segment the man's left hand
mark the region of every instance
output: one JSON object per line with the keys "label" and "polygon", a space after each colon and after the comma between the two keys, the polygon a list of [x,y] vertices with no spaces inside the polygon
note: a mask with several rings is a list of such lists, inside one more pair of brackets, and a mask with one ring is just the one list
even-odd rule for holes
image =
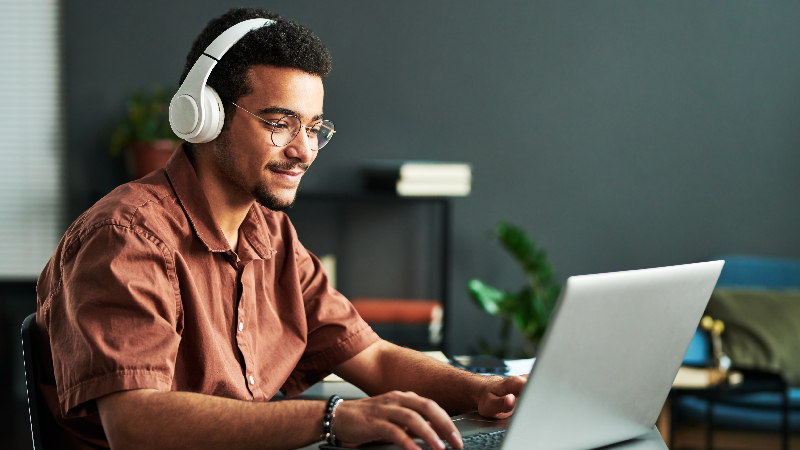
{"label": "man's left hand", "polygon": [[527,380],[527,375],[500,379],[487,385],[478,401],[478,412],[484,417],[496,419],[501,419],[509,417],[514,412],[519,395]]}

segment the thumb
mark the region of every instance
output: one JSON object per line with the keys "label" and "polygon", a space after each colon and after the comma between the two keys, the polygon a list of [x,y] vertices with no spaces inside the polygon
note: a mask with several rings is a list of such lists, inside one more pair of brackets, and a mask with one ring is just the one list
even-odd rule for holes
{"label": "thumb", "polygon": [[516,402],[516,396],[510,393],[505,395],[500,396],[493,394],[489,394],[479,409],[479,413],[485,417],[500,419],[507,417],[513,412]]}

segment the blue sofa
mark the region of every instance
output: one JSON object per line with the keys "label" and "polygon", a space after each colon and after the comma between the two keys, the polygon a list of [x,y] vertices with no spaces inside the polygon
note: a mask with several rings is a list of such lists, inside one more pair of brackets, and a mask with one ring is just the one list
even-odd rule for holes
{"label": "blue sofa", "polygon": [[[794,260],[735,255],[720,257],[726,262],[716,287],[733,290],[744,289],[752,291],[758,290],[775,291],[800,291],[800,261]],[[715,402],[713,407],[714,427],[731,429],[778,432],[781,427],[781,394],[774,392],[760,392],[732,397],[724,402]],[[692,396],[681,396],[672,404],[676,411],[677,427],[684,419],[702,421],[707,415],[708,404],[703,398]],[[695,366],[709,366],[712,362],[709,337],[699,328],[684,359],[684,364]],[[789,428],[791,433],[800,433],[800,386],[790,381],[789,395]],[[795,336],[800,343],[800,329]],[[800,363],[800,353],[796,360]]]}

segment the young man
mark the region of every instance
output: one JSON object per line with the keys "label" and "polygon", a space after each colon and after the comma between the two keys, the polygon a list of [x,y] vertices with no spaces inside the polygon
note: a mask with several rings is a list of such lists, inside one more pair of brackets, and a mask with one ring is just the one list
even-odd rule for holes
{"label": "young man", "polygon": [[235,9],[210,22],[192,46],[181,82],[207,46],[223,31],[249,18],[271,18],[276,23],[250,31],[221,58],[208,80],[224,104],[225,118],[221,134],[213,141],[178,148],[166,168],[118,188],[87,211],[70,227],[38,282],[37,324],[43,336],[45,367],[52,361],[53,373],[44,374],[41,389],[60,427],[55,439],[59,448],[297,448],[322,439],[327,405],[324,401],[267,402],[279,389],[291,398],[333,371],[373,397],[339,404],[332,424],[335,438],[351,446],[378,440],[394,442],[409,450],[418,448],[411,437],[418,436],[434,449],[444,447],[443,439],[458,449],[462,442],[447,414],[477,410],[486,417],[510,416],[525,378],[486,377],[459,370],[412,351],[381,341],[340,294],[331,288],[318,260],[301,245],[288,218],[279,211],[292,205],[302,176],[331,137],[332,123],[323,120],[323,79],[331,69],[328,51],[308,29],[262,10]]}

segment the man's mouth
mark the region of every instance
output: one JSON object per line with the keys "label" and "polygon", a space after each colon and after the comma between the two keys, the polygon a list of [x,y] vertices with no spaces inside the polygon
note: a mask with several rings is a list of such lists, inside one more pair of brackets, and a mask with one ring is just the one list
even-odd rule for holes
{"label": "man's mouth", "polygon": [[309,166],[308,164],[285,162],[274,162],[267,164],[267,168],[274,173],[284,176],[290,181],[296,180],[298,181],[307,170]]}
{"label": "man's mouth", "polygon": [[291,176],[297,176],[301,175],[305,172],[304,171],[296,170],[284,170],[272,168],[269,169],[273,171],[274,172]]}

